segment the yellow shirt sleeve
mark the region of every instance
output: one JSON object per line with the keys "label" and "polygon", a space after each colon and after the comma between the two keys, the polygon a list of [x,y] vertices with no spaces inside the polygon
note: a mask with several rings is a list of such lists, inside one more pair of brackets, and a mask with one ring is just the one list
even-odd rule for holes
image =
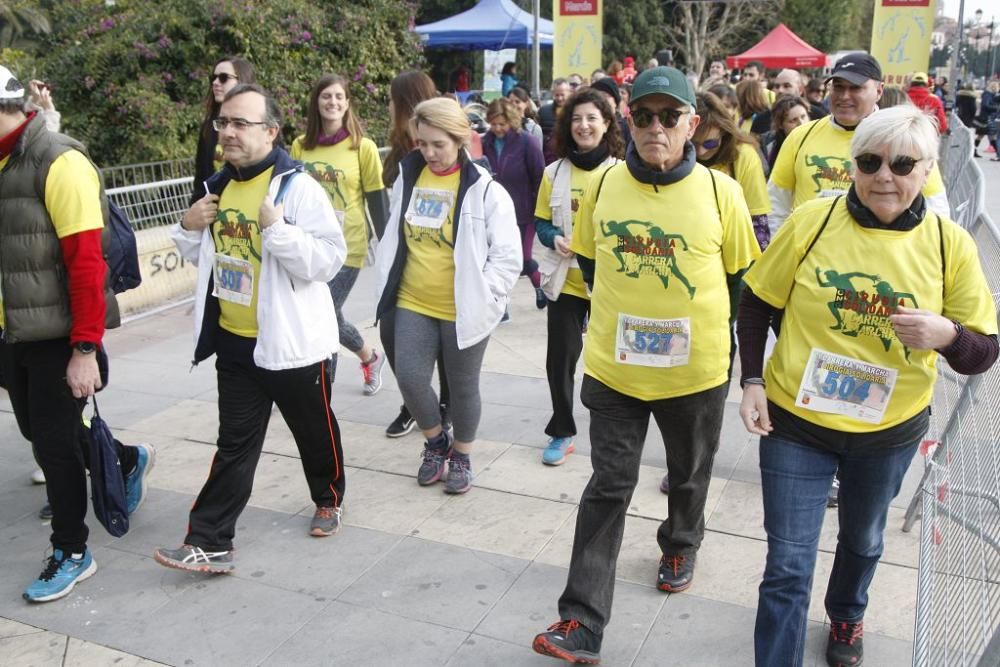
{"label": "yellow shirt sleeve", "polygon": [[571,249],[574,253],[590,259],[595,259],[596,255],[595,229],[593,223],[593,216],[598,194],[609,170],[615,167],[611,166],[600,174],[596,174],[591,179],[583,195],[574,228],[574,232],[571,242]]}
{"label": "yellow shirt sleeve", "polygon": [[762,163],[753,145],[740,143],[738,151],[738,155],[734,165],[734,177],[740,185],[750,213],[753,216],[769,214],[771,210],[770,201]]}
{"label": "yellow shirt sleeve", "polygon": [[784,141],[773,166],[770,177],[771,182],[782,189],[794,191],[795,187],[795,158],[812,123],[806,123],[792,131]]}
{"label": "yellow shirt sleeve", "polygon": [[939,194],[945,191],[945,188],[941,174],[937,163],[935,163],[922,190],[922,194],[926,197],[931,197]]}
{"label": "yellow shirt sleeve", "polygon": [[303,136],[299,136],[293,140],[291,147],[289,152],[292,159],[298,160],[302,160],[303,150],[302,146],[302,142]]}
{"label": "yellow shirt sleeve", "polygon": [[552,219],[552,213],[550,204],[552,188],[553,186],[547,173],[543,173],[539,187],[534,216],[541,219],[551,221]]}
{"label": "yellow shirt sleeve", "polygon": [[[723,264],[727,274],[734,274],[747,268],[761,253],[755,236],[749,211],[745,202],[734,182],[727,178],[725,182],[717,183],[719,202],[723,226],[722,247]],[[715,179],[722,180],[716,174]]]}
{"label": "yellow shirt sleeve", "polygon": [[360,179],[363,193],[377,192],[384,189],[382,177],[382,163],[378,153],[377,147],[373,141],[366,137],[361,140],[359,147],[359,157],[361,169]]}
{"label": "yellow shirt sleeve", "polygon": [[93,165],[84,154],[76,150],[69,150],[58,156],[51,165],[45,183],[45,205],[59,239],[85,231],[103,228],[104,222],[101,204],[101,188],[100,177]]}
{"label": "yellow shirt sleeve", "polygon": [[[946,269],[945,298],[943,312],[944,317],[958,322],[969,329],[985,335],[994,335],[998,334],[996,307],[982,269],[975,243],[967,231],[948,221],[943,221],[946,240]],[[930,222],[928,217],[923,224]]]}

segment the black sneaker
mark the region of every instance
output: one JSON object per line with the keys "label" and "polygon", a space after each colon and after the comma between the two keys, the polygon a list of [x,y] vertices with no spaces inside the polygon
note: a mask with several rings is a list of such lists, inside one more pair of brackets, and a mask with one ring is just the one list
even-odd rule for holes
{"label": "black sneaker", "polygon": [[400,413],[386,429],[385,433],[387,437],[394,438],[398,438],[406,435],[414,429],[415,425],[415,421],[412,417],[404,404],[400,409]]}
{"label": "black sneaker", "polygon": [[863,664],[863,622],[853,623],[831,621],[831,626],[826,653],[827,664],[831,667],[855,667]]}
{"label": "black sneaker", "polygon": [[657,585],[658,589],[670,593],[678,593],[687,590],[692,582],[696,559],[695,555],[668,555],[664,554],[661,558],[658,574]]}
{"label": "black sneaker", "polygon": [[452,433],[453,429],[452,421],[450,417],[449,408],[447,403],[441,403],[439,407],[440,407],[441,426],[443,430]]}
{"label": "black sneaker", "polygon": [[540,310],[547,308],[548,300],[544,292],[541,288],[535,288],[536,298],[536,307]]}
{"label": "black sneaker", "polygon": [[46,503],[40,510],[38,514],[38,518],[44,522],[51,521],[53,517],[53,512],[50,504]]}
{"label": "black sneaker", "polygon": [[532,648],[537,653],[577,664],[600,664],[600,657],[601,637],[582,625],[576,619],[559,621],[548,628],[547,632],[537,635],[533,642]]}

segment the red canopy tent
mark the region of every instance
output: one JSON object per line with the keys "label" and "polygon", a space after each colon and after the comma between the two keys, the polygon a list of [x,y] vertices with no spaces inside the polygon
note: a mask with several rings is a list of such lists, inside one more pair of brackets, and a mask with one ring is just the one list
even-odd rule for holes
{"label": "red canopy tent", "polygon": [[827,55],[811,46],[788,28],[785,24],[781,23],[750,49],[739,55],[727,57],[726,61],[729,68],[741,68],[751,61],[759,61],[768,69],[825,67],[827,63]]}

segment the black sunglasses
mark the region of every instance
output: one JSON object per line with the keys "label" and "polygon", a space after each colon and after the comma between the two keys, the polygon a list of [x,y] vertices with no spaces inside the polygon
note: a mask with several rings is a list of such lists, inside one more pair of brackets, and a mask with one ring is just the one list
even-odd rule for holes
{"label": "black sunglasses", "polygon": [[641,107],[631,110],[631,115],[634,125],[639,128],[646,128],[650,126],[654,117],[658,118],[661,125],[668,129],[676,127],[682,115],[690,112],[667,108],[663,109],[657,112]]}
{"label": "black sunglasses", "polygon": [[224,86],[230,79],[238,81],[240,79],[235,74],[231,74],[222,72],[224,73],[218,73],[210,75],[210,83],[214,83],[217,78]]}
{"label": "black sunglasses", "polygon": [[[865,174],[870,175],[877,173],[880,169],[883,163],[883,158],[877,154],[866,153],[855,157],[854,161],[859,171]],[[889,163],[889,168],[892,173],[898,176],[907,176],[912,172],[918,162],[923,160],[907,156],[896,156]]]}

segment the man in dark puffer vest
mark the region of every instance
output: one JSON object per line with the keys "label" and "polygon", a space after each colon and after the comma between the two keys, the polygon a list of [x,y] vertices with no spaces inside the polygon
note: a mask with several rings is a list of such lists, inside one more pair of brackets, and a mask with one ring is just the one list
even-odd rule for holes
{"label": "man in dark puffer vest", "polygon": [[[119,326],[118,305],[107,283],[102,238],[107,209],[99,175],[81,144],[68,137],[47,131],[40,115],[24,113],[24,87],[7,68],[0,66],[0,326],[4,330],[0,350],[0,369],[21,433],[34,445],[35,455],[44,473],[52,512],[52,554],[42,572],[22,594],[27,601],[44,602],[66,596],[77,583],[96,572],[96,564],[87,547],[88,529],[84,520],[87,512],[86,450],[81,451],[82,407],[102,385],[101,367],[107,368],[101,344],[105,328]],[[130,512],[141,502],[145,475],[152,467],[153,449],[148,446],[118,447]]]}

